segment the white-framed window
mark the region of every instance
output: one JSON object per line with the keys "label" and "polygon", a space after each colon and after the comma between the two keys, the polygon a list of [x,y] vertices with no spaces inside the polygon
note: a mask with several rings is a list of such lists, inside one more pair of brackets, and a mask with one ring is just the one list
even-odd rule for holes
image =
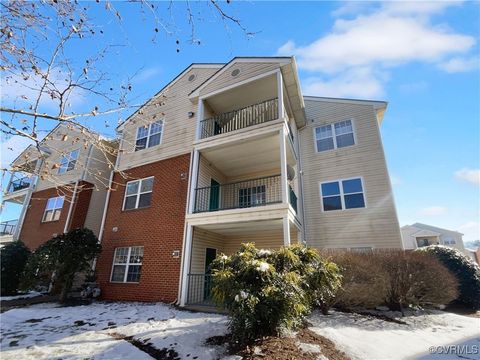
{"label": "white-framed window", "polygon": [[57,197],[49,198],[46,206],[42,220],[43,222],[47,222],[59,220],[64,201],[64,197],[63,196],[59,196]]}
{"label": "white-framed window", "polygon": [[342,210],[356,208],[365,208],[365,200],[363,182],[361,178],[353,178],[351,179],[347,179],[321,183],[320,186],[320,191],[323,211],[327,211]]}
{"label": "white-framed window", "polygon": [[345,120],[338,122],[318,127],[315,128],[315,134],[316,151],[319,152],[350,146],[354,145],[355,143],[353,124],[352,120]]}
{"label": "white-framed window", "polygon": [[127,210],[131,209],[142,208],[150,206],[151,202],[153,187],[154,177],[150,177],[128,182],[127,181],[123,206],[123,210]]}
{"label": "white-framed window", "polygon": [[74,169],[79,155],[79,149],[77,149],[61,157],[59,168],[58,170],[58,174],[62,174],[72,170]]}
{"label": "white-framed window", "polygon": [[135,151],[137,151],[154,146],[161,144],[161,139],[163,131],[163,120],[159,120],[148,125],[142,126],[137,128],[137,133],[136,140]]}
{"label": "white-framed window", "polygon": [[244,207],[249,207],[261,205],[266,203],[266,185],[261,185],[259,186],[251,187],[247,188],[239,189],[239,207],[243,208]]}
{"label": "white-framed window", "polygon": [[456,244],[456,240],[454,238],[448,237],[444,239],[444,244],[447,245],[452,245]]}
{"label": "white-framed window", "polygon": [[111,282],[138,283],[140,280],[141,272],[144,250],[144,246],[136,246],[134,247],[122,247],[116,248],[113,261],[111,278]]}

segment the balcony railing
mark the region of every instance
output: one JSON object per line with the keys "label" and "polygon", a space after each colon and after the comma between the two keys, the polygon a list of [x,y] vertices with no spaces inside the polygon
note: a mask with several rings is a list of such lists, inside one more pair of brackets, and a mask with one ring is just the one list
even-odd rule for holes
{"label": "balcony railing", "polygon": [[188,274],[188,289],[186,305],[197,305],[210,306],[214,305],[211,292],[213,283],[212,274]]}
{"label": "balcony railing", "polygon": [[11,182],[8,189],[8,193],[12,193],[29,187],[31,183],[31,178],[29,177],[24,177],[22,178],[16,179],[11,181]]}
{"label": "balcony railing", "polygon": [[16,220],[9,220],[11,221],[1,222],[0,225],[0,236],[7,235],[13,235],[18,221]]}
{"label": "balcony railing", "polygon": [[255,179],[207,187],[197,188],[196,191],[194,213],[208,212],[231,209],[255,207],[278,203],[282,203],[281,186],[281,175],[274,175]]}
{"label": "balcony railing", "polygon": [[278,118],[278,98],[269,100],[240,109],[225,113],[220,114],[210,118],[201,121],[201,137],[202,139],[217,135],[226,133],[274,120]]}

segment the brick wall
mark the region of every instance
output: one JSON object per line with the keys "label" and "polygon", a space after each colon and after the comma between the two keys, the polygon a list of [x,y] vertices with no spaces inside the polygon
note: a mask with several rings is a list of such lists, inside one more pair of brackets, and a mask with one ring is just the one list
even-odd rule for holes
{"label": "brick wall", "polygon": [[[53,188],[35,192],[32,195],[25,217],[22,227],[19,239],[24,242],[29,249],[34,250],[44,243],[52,238],[54,234],[59,234],[63,233],[68,214],[72,192],[71,186],[69,189]],[[92,191],[92,184],[85,182],[80,182],[81,187],[77,194],[73,209],[71,221],[69,229],[74,228],[82,227],[86,217]],[[64,195],[65,199],[59,220],[47,222],[42,222],[45,209],[49,198],[55,197]]]}
{"label": "brick wall", "polygon": [[[110,197],[102,244],[102,252],[98,260],[96,269],[104,300],[158,301],[171,302],[177,300],[181,257],[175,258],[171,254],[178,249],[181,253],[184,233],[185,214],[188,185],[188,177],[190,154],[180,156],[127,170],[128,180],[119,174],[115,174],[113,190]],[[141,275],[139,283],[110,283],[112,264],[115,248],[128,246],[144,246],[144,255]],[[126,181],[144,178],[154,175],[154,181],[151,205],[147,208],[122,211]]]}

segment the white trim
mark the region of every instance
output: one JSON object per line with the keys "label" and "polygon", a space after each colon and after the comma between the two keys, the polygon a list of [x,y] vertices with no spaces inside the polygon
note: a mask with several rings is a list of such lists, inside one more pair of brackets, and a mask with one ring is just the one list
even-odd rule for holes
{"label": "white trim", "polygon": [[[59,220],[62,212],[65,200],[65,196],[56,196],[47,199],[47,203],[45,207],[44,211],[42,215],[42,219],[41,223],[47,223]],[[47,211],[52,211],[52,220],[45,220],[45,216]],[[48,209],[48,203],[51,199],[55,199],[54,207],[50,209],[49,207]],[[55,212],[56,210],[60,210],[60,212],[59,219],[54,219]],[[62,206],[58,208],[57,205],[57,200],[58,198],[62,198]]]}
{"label": "white trim", "polygon": [[[135,152],[145,150],[152,147],[156,146],[160,146],[162,143],[163,136],[165,127],[165,118],[162,118],[151,122],[147,124],[149,125],[138,126],[135,138],[134,151]],[[140,149],[137,150],[137,141],[139,140],[138,135],[139,132],[141,128],[146,128],[144,127],[148,126],[147,135],[139,139],[147,139],[146,143],[144,148]],[[161,134],[160,135],[159,143],[154,145],[150,146],[150,141],[152,136],[157,135],[157,134]],[[157,123],[161,123],[161,131],[156,133],[152,134],[152,125]]]}
{"label": "white trim", "polygon": [[[321,207],[322,212],[328,213],[332,212],[341,211],[346,211],[360,209],[367,209],[367,199],[363,176],[356,176],[354,177],[346,178],[329,180],[327,181],[323,181],[319,182],[319,187]],[[362,191],[364,202],[365,207],[353,208],[346,208],[344,198],[343,186],[342,182],[349,180],[354,180],[356,179],[360,179],[362,187]],[[324,208],[323,199],[324,197],[322,191],[322,184],[332,183],[333,182],[337,182],[339,185],[339,190],[341,192],[337,195],[327,195],[326,197],[340,196],[342,209],[332,210],[326,211]],[[360,191],[355,193],[349,193],[345,195],[361,194]]]}
{"label": "white trim", "polygon": [[216,79],[222,74],[224,73],[235,64],[240,63],[277,63],[281,66],[292,62],[292,57],[276,58],[275,57],[271,58],[266,57],[264,58],[233,58],[230,62],[226,64],[196,89],[189,95],[189,98],[193,98],[198,97],[201,90]]}
{"label": "white trim", "polygon": [[278,110],[278,118],[283,119],[284,119],[284,109],[283,100],[284,96],[283,89],[283,79],[281,71],[277,71],[276,75],[277,85],[277,94],[278,102],[277,100]]}
{"label": "white trim", "polygon": [[287,216],[282,219],[283,225],[283,232],[284,242],[284,246],[290,246],[291,242],[290,235],[290,222],[288,216]]}
{"label": "white trim", "polygon": [[354,99],[340,98],[318,97],[305,95],[303,98],[304,100],[311,101],[326,102],[341,103],[350,104],[373,105],[376,110],[379,109],[386,108],[388,104],[389,103],[385,101],[369,100]]}
{"label": "white trim", "polygon": [[203,99],[199,99],[197,109],[197,122],[196,135],[195,140],[201,140],[202,127],[202,123],[204,116],[204,101]]}
{"label": "white trim", "polygon": [[289,205],[288,192],[288,188],[287,167],[287,163],[285,139],[285,125],[279,130],[280,152],[281,177],[282,202]]}
{"label": "white trim", "polygon": [[[357,145],[357,140],[356,131],[355,120],[354,117],[330,123],[319,124],[313,127],[313,131],[314,143],[315,151],[317,154],[326,153],[336,150],[341,150],[341,149],[353,147]],[[337,136],[335,128],[335,124],[340,123],[346,121],[350,121],[351,123],[353,139],[354,143],[351,145],[340,147],[338,147],[337,142]],[[330,126],[332,134],[333,143],[334,147],[331,149],[319,151],[317,146],[316,129],[320,128]],[[344,133],[340,135],[345,135]]]}
{"label": "white trim", "polygon": [[[109,281],[110,283],[133,284],[137,284],[141,281],[127,281],[128,273],[128,272],[130,265],[136,266],[140,265],[142,269],[143,267],[144,248],[143,244],[138,246],[120,246],[115,248],[114,251],[110,276]],[[142,262],[140,263],[130,263],[130,257],[132,248],[143,248]],[[113,270],[115,265],[120,266],[125,266],[125,270],[124,279],[123,281],[113,281],[112,278],[113,274]],[[128,248],[127,258],[127,262],[125,263],[115,263],[115,261],[117,249],[121,249],[122,248]]]}
{"label": "white trim", "polygon": [[[139,205],[140,195],[151,193],[153,193],[153,191],[154,181],[152,184],[152,188],[150,191],[146,191],[142,192],[141,189],[142,182],[145,180],[153,178],[154,180],[154,176],[149,176],[149,177],[133,180],[126,183],[125,186],[124,198],[122,207],[122,211],[128,210],[139,209]],[[132,183],[135,182],[139,182],[138,187],[136,194],[135,193],[136,198],[135,207],[131,209],[125,209],[125,206],[127,195],[128,184]],[[134,196],[134,194],[131,194],[127,196],[129,197]],[[141,207],[144,208],[146,207]]]}
{"label": "white trim", "polygon": [[279,70],[281,69],[275,69],[270,71],[260,74],[256,76],[245,79],[246,80],[239,81],[231,85],[222,88],[201,96],[198,95],[194,96],[190,95],[189,97],[191,98],[198,97],[203,100],[218,94],[246,84],[255,81],[275,74],[281,71]]}
{"label": "white trim", "polygon": [[87,158],[85,162],[84,168],[82,173],[81,180],[85,180],[87,172],[87,170],[90,164],[92,149],[93,151],[93,145],[92,143],[89,147],[88,153],[87,154]]}
{"label": "white trim", "polygon": [[198,150],[194,150],[193,155],[193,166],[191,174],[191,182],[190,187],[189,204],[188,213],[192,215],[194,211],[194,207],[196,199],[196,192],[195,190],[197,186],[198,181],[199,165],[199,160],[200,154]]}

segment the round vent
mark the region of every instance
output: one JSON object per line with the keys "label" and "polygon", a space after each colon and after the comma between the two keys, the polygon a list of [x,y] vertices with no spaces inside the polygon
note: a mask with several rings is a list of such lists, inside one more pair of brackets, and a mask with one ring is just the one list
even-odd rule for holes
{"label": "round vent", "polygon": [[195,74],[191,74],[188,78],[188,81],[191,82],[194,80],[195,80],[196,76]]}
{"label": "round vent", "polygon": [[239,75],[240,73],[240,69],[236,68],[238,69],[234,69],[231,73],[232,76],[235,77]]}

